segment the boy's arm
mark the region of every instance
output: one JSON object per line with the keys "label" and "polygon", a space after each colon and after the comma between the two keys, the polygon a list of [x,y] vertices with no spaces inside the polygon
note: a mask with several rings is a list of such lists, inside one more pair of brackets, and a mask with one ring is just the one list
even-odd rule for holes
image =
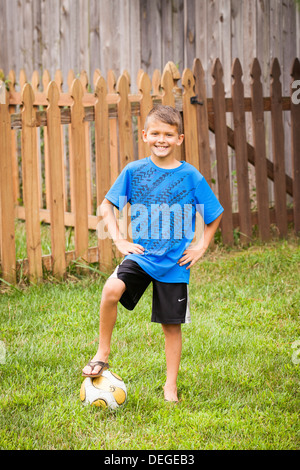
{"label": "boy's arm", "polygon": [[115,215],[114,211],[114,207],[112,203],[108,200],[104,199],[100,206],[100,214],[103,218],[105,226],[119,251],[124,255],[127,255],[132,253],[139,254],[144,254],[144,247],[138,244],[131,243],[121,235]]}
{"label": "boy's arm", "polygon": [[204,254],[209,246],[210,243],[220,223],[223,214],[220,214],[214,221],[206,225],[203,235],[199,242],[185,250],[182,257],[179,259],[178,264],[181,266],[185,265],[190,262],[186,269],[190,269]]}

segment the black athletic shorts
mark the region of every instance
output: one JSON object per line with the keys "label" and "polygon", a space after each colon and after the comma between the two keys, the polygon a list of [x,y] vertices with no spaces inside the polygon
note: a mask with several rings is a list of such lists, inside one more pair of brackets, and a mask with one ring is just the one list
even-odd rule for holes
{"label": "black athletic shorts", "polygon": [[188,284],[184,283],[166,283],[155,280],[148,274],[134,261],[126,258],[115,270],[109,279],[113,278],[117,278],[123,281],[126,285],[126,289],[119,302],[128,310],[133,310],[148,286],[152,281],[153,287],[152,312],[151,321],[164,324],[173,324],[190,323]]}

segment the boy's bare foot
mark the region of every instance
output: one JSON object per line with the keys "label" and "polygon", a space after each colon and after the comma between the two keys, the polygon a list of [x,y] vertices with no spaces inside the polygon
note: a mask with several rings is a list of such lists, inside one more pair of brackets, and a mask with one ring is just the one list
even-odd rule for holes
{"label": "boy's bare foot", "polygon": [[177,389],[177,387],[171,386],[165,386],[167,385],[163,386],[164,394],[165,401],[172,402],[178,402]]}

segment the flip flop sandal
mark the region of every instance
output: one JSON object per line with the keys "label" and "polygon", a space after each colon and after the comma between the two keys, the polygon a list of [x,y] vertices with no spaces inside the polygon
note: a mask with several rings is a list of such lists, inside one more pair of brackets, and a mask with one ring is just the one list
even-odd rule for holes
{"label": "flip flop sandal", "polygon": [[82,372],[82,376],[84,377],[88,377],[95,378],[101,376],[104,369],[108,369],[109,368],[109,364],[101,361],[89,361],[87,365],[91,367],[91,372],[93,371],[96,366],[101,366],[101,368],[97,374],[91,374],[93,373],[87,374],[86,374]]}

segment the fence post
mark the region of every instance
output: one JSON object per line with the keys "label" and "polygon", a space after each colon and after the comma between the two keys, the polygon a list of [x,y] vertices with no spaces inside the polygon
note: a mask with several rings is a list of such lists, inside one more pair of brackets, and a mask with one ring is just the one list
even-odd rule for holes
{"label": "fence post", "polygon": [[[97,216],[99,206],[103,200],[110,186],[110,153],[109,130],[108,108],[107,97],[107,87],[104,79],[101,75],[97,80],[95,88],[95,95],[97,99],[95,106],[95,136],[96,180],[97,204]],[[104,234],[97,228],[98,243],[99,261],[100,269],[104,269],[111,268],[113,256],[111,238],[104,238]],[[102,223],[101,218],[98,223]]]}
{"label": "fence post", "polygon": [[73,165],[74,201],[75,223],[75,257],[88,261],[88,216],[87,189],[85,143],[84,112],[82,101],[83,95],[83,91],[81,83],[79,79],[75,79],[72,84],[71,95],[73,99],[73,103],[71,107],[71,135],[72,143]]}
{"label": "fence post", "polygon": [[233,80],[232,87],[233,116],[234,120],[234,136],[236,160],[236,169],[238,192],[239,220],[240,230],[240,239],[241,243],[249,242],[252,236],[251,213],[249,191],[248,164],[246,128],[245,121],[244,88],[242,81],[242,68],[239,59],[235,59],[232,68],[232,76]]}
{"label": "fence post", "polygon": [[215,130],[216,154],[217,162],[218,184],[219,198],[224,210],[224,215],[221,221],[221,226],[223,242],[229,245],[233,243],[233,228],[232,209],[230,189],[230,180],[228,160],[227,137],[226,115],[225,98],[225,94],[223,80],[223,69],[220,60],[216,59],[214,62],[212,72],[213,82],[212,86],[213,98],[214,120]]}
{"label": "fence post", "polygon": [[3,98],[4,104],[0,98],[0,253],[2,276],[4,280],[12,284],[16,282],[16,265],[15,242],[14,213],[13,169],[11,155],[11,136],[10,115],[8,103],[9,102],[8,95],[5,88],[5,83],[0,81],[0,94]]}
{"label": "fence post", "polygon": [[54,276],[61,277],[65,274],[66,267],[65,252],[65,239],[64,216],[64,197],[63,174],[63,168],[61,146],[61,119],[60,110],[58,103],[60,94],[56,83],[53,80],[49,85],[47,91],[47,99],[49,103],[47,110],[47,134],[49,158],[49,202],[51,226],[52,258],[52,268]]}
{"label": "fence post", "polygon": [[271,72],[271,83],[270,87],[271,109],[272,131],[272,144],[274,167],[274,187],[275,205],[276,221],[280,237],[286,236],[288,227],[287,220],[286,191],[285,160],[284,162],[284,132],[282,110],[282,91],[279,77],[281,76],[280,66],[277,58],[275,58],[272,63]]}
{"label": "fence post", "polygon": [[255,168],[256,190],[258,213],[258,223],[260,236],[263,241],[270,239],[270,220],[269,203],[268,186],[267,167],[264,120],[263,91],[262,84],[260,79],[261,75],[261,68],[258,60],[256,57],[253,61],[250,74],[251,74],[251,93],[252,115],[253,138],[254,144],[254,160]]}
{"label": "fence post", "polygon": [[34,108],[34,94],[30,84],[26,83],[23,88],[22,99],[24,106],[22,112],[22,161],[23,183],[23,194],[25,209],[26,226],[27,254],[29,266],[29,277],[31,281],[36,282],[42,279],[42,258],[39,211],[39,192],[38,169],[37,146],[36,123],[36,112]]}
{"label": "fence post", "polygon": [[[292,96],[291,103],[291,126],[292,148],[293,179],[293,199],[294,221],[294,231],[298,236],[300,233],[300,102],[297,103],[293,97],[293,92],[294,94],[295,90],[291,85],[291,92]],[[296,58],[293,63],[291,74],[292,78],[292,84],[297,81],[297,87],[299,90],[300,80],[300,62],[298,58]]]}

